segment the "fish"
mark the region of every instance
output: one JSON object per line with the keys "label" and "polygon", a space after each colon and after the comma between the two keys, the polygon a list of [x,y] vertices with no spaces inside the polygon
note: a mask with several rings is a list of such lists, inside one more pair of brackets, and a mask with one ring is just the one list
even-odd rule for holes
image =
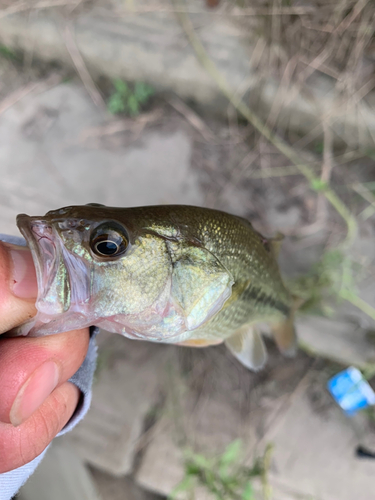
{"label": "fish", "polygon": [[111,207],[92,203],[87,205],[65,207],[50,211],[43,216],[18,215],[17,224],[31,251],[37,275],[38,295],[36,302],[37,315],[16,329],[13,335],[44,336],[95,325],[108,331],[121,334],[131,339],[198,347],[214,345],[224,342],[232,354],[246,367],[252,370],[260,370],[267,361],[267,354],[260,327],[265,323],[270,326],[275,342],[283,354],[292,355],[296,350],[296,335],[294,325],[296,300],[284,284],[277,261],[281,238],[265,238],[244,218],[213,209],[181,205],[165,205],[127,208]]}

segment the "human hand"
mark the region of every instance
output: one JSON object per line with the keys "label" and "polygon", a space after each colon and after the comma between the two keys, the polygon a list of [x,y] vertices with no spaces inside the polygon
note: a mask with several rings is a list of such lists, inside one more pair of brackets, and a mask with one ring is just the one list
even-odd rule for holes
{"label": "human hand", "polygon": [[[0,474],[21,466],[37,457],[72,417],[80,398],[80,390],[67,380],[78,370],[86,355],[89,342],[89,329],[84,329],[38,338],[19,337],[13,338],[0,338]],[[37,294],[35,271],[30,251],[26,248],[0,243],[0,334],[4,333],[35,315],[35,301]]]}

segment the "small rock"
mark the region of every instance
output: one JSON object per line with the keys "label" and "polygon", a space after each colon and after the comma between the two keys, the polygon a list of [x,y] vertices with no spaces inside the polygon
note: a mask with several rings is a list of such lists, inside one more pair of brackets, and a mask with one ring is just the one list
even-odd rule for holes
{"label": "small rock", "polygon": [[291,405],[284,415],[280,415],[274,426],[267,435],[267,442],[272,442],[274,446],[273,457],[273,464],[271,468],[270,479],[271,484],[277,485],[284,490],[299,493],[304,498],[309,496],[323,500],[352,500],[357,497],[363,500],[374,500],[373,479],[375,472],[375,460],[356,459],[355,452],[358,443],[358,438],[350,420],[344,416],[339,408],[333,407],[322,415],[313,411],[307,398],[302,391],[293,398]]}

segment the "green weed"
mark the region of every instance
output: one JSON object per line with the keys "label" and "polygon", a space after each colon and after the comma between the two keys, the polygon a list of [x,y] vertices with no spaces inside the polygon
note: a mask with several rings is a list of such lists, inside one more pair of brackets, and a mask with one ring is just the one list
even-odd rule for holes
{"label": "green weed", "polygon": [[190,450],[185,452],[185,476],[170,495],[168,500],[173,500],[177,498],[182,498],[180,494],[185,493],[187,498],[194,498],[194,492],[198,486],[211,493],[218,500],[253,500],[255,499],[252,481],[256,477],[260,478],[263,486],[264,499],[269,499],[270,489],[267,478],[271,448],[267,448],[263,456],[255,460],[251,468],[242,466],[243,458],[243,446],[241,440],[236,440],[230,444],[220,456],[212,458],[208,458],[201,454],[195,453]]}
{"label": "green weed", "polygon": [[314,147],[314,150],[316,154],[322,154],[324,149],[324,143],[325,142],[321,141],[317,143],[316,143]]}
{"label": "green weed", "polygon": [[313,190],[319,192],[325,191],[325,190],[329,189],[329,187],[328,183],[324,181],[319,178],[316,178],[311,180],[310,185]]}
{"label": "green weed", "polygon": [[114,87],[114,91],[110,97],[107,104],[107,108],[110,113],[115,114],[125,113],[126,114],[133,117],[139,115],[143,107],[149,102],[150,98],[154,95],[155,91],[151,86],[145,83],[138,82],[131,86],[120,79],[116,79],[113,83]]}
{"label": "green weed", "polygon": [[19,58],[15,52],[11,49],[5,45],[0,45],[0,56],[6,59],[10,60],[15,61],[19,60]]}
{"label": "green weed", "polygon": [[325,252],[320,261],[313,266],[309,272],[289,282],[289,286],[295,295],[302,297],[305,301],[300,310],[304,312],[314,313],[326,316],[331,316],[334,311],[334,305],[345,299],[349,294],[354,296],[357,292],[356,287],[356,281],[361,269],[359,265],[354,262],[339,249],[334,249]]}

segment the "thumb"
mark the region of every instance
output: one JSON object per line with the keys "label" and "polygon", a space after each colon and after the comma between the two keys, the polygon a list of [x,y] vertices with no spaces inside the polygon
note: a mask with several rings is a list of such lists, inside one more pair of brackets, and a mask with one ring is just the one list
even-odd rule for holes
{"label": "thumb", "polygon": [[34,265],[30,250],[26,247],[22,247],[0,242],[0,334],[5,332],[21,324],[35,315],[36,311],[35,306],[35,302],[37,295],[37,283]]}

